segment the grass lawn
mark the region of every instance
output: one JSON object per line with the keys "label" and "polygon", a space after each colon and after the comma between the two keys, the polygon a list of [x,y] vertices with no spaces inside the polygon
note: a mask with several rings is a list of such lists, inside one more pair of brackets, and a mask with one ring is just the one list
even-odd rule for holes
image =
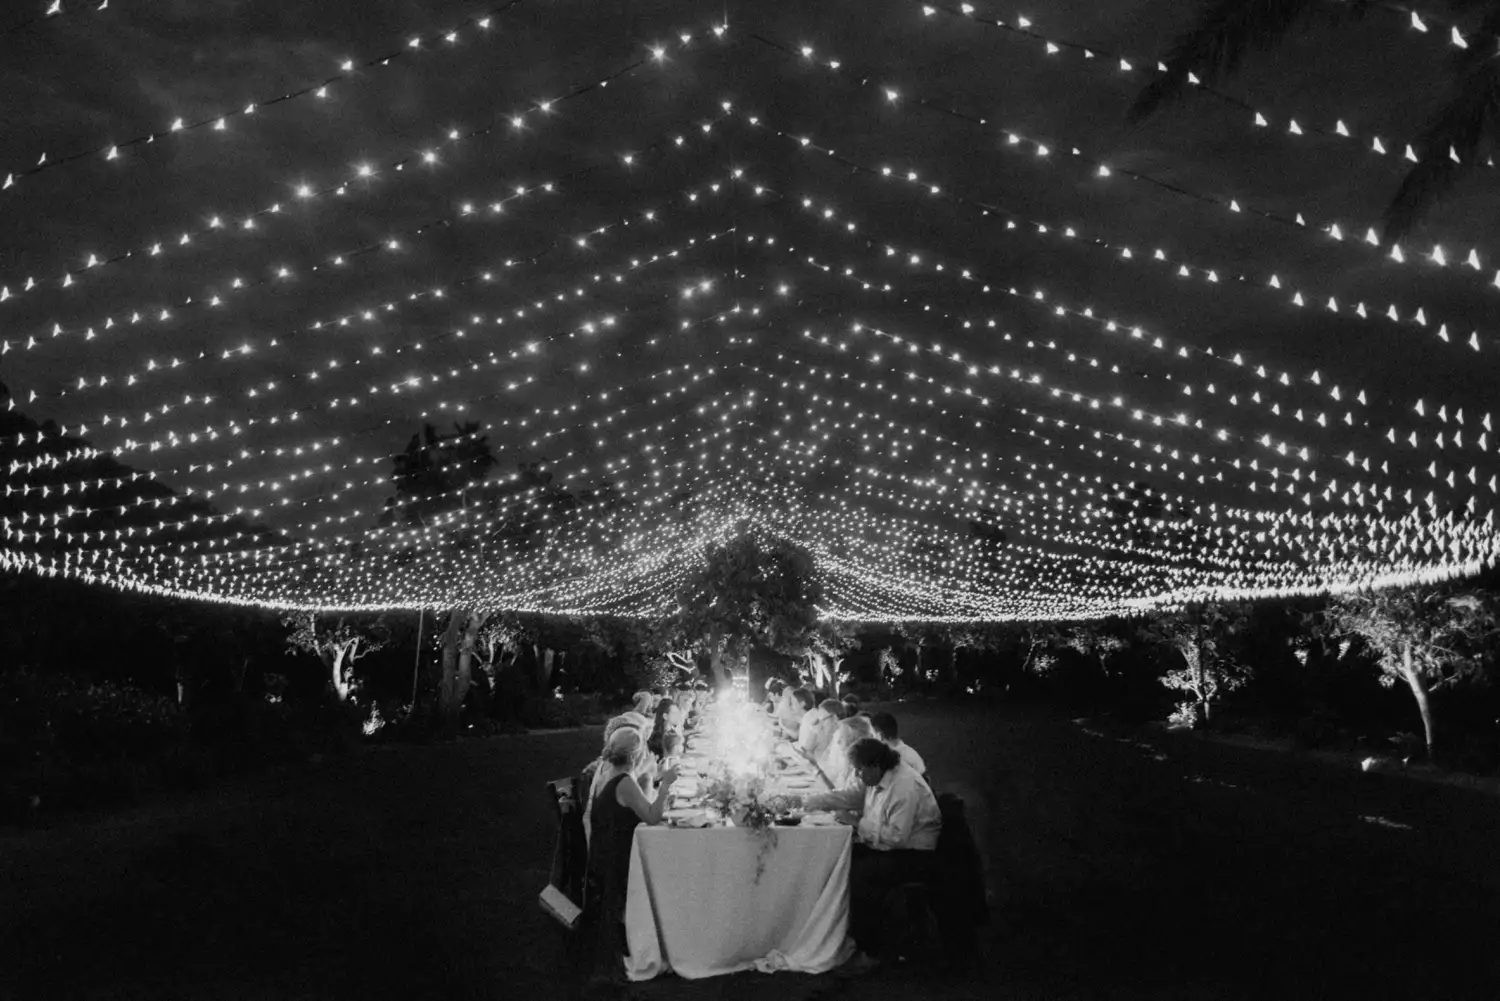
{"label": "grass lawn", "polygon": [[[1083,721],[1033,707],[919,703],[892,707],[939,782],[966,795],[987,858],[996,917],[985,933],[983,970],[975,978],[946,982],[900,968],[857,980],[750,974],[693,983],[668,978],[631,989],[640,999],[960,998],[1420,998],[1447,1001],[1500,998],[1500,799],[1463,789],[1358,772],[1298,757]],[[560,937],[535,904],[550,862],[554,826],[541,784],[575,770],[597,752],[600,730],[592,728],[419,747],[382,748],[101,819],[78,819],[0,836],[0,997],[22,999],[181,999],[564,998]]]}

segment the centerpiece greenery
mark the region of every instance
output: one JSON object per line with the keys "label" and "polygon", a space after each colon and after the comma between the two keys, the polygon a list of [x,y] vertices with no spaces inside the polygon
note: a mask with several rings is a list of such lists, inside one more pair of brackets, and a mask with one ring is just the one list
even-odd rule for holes
{"label": "centerpiece greenery", "polygon": [[710,774],[708,783],[703,795],[703,803],[737,826],[763,832],[771,829],[775,820],[788,814],[796,805],[795,801],[785,795],[767,794],[765,775],[755,773],[735,773],[725,765],[717,765]]}
{"label": "centerpiece greenery", "polygon": [[796,800],[780,794],[767,794],[766,776],[756,772],[734,772],[727,765],[719,764],[711,772],[702,799],[704,805],[730,821],[736,826],[749,829],[763,840],[757,856],[755,879],[757,883],[763,874],[766,862],[776,843],[775,820],[790,813],[798,804]]}

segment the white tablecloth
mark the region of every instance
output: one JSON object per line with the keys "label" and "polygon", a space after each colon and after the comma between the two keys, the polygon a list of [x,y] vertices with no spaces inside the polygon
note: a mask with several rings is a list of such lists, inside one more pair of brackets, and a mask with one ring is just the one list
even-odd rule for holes
{"label": "white tablecloth", "polygon": [[852,837],[849,827],[778,828],[758,881],[755,874],[763,837],[743,828],[679,829],[638,826],[631,853],[625,918],[628,945],[627,974],[632,981],[647,980],[669,970],[689,980],[752,969],[822,973],[841,965],[855,949],[847,934]]}

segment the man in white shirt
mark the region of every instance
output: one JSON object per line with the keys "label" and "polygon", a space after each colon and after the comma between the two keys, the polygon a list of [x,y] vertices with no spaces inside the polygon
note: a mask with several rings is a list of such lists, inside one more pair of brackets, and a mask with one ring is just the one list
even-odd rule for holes
{"label": "man in white shirt", "polygon": [[806,688],[796,688],[787,695],[777,715],[777,719],[783,733],[790,739],[795,740],[799,734],[801,720],[814,704],[812,695]]}
{"label": "man in white shirt", "polygon": [[921,756],[912,748],[900,739],[897,721],[891,713],[882,711],[871,715],[871,724],[876,736],[899,753],[903,761],[917,773],[925,777],[927,769]]}
{"label": "man in white shirt", "polygon": [[832,737],[839,721],[838,717],[839,703],[833,700],[826,700],[804,716],[800,725],[796,748],[810,759],[815,760],[823,753]]}
{"label": "man in white shirt", "polygon": [[876,738],[865,738],[856,743],[848,754],[864,788],[853,786],[804,798],[803,807],[810,810],[849,810],[858,812],[857,835],[850,880],[851,904],[851,932],[863,955],[850,962],[858,969],[877,965],[882,946],[881,910],[889,891],[905,882],[929,879],[942,822],[936,800],[925,780],[901,760],[899,753]]}

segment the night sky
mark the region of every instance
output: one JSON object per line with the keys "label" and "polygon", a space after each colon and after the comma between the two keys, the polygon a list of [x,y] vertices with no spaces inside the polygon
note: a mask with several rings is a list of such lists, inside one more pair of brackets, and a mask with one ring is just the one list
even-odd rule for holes
{"label": "night sky", "polygon": [[[82,6],[0,37],[0,178],[9,173],[0,250],[0,375],[19,409],[229,512],[240,510],[304,545],[239,563],[171,533],[116,542],[104,512],[8,527],[4,548],[27,564],[246,600],[352,606],[477,601],[538,609],[643,611],[660,608],[699,544],[743,514],[814,546],[835,613],[903,617],[1087,614],[1203,595],[1355,583],[1493,556],[1493,410],[1498,247],[1488,169],[1478,171],[1402,244],[1405,264],[1363,241],[1402,177],[1402,152],[1444,90],[1449,33],[1384,11],[1353,27],[1313,29],[1222,88],[1246,105],[1200,96],[1138,127],[1124,112],[1195,6],[1177,2],[1059,3],[1032,10],[975,3],[996,25],[898,0],[872,4],[292,3],[115,1],[102,11]],[[415,564],[329,556],[375,526],[392,454],[421,426],[481,421],[501,466],[545,459],[571,491],[611,479],[632,499],[616,536],[581,530],[541,556],[484,562],[436,550]],[[1191,527],[1142,541],[1111,517],[1106,496],[1133,482]],[[1000,523],[1013,543],[1003,556],[979,554],[967,524]],[[664,511],[664,498],[687,494],[701,505]]]}

